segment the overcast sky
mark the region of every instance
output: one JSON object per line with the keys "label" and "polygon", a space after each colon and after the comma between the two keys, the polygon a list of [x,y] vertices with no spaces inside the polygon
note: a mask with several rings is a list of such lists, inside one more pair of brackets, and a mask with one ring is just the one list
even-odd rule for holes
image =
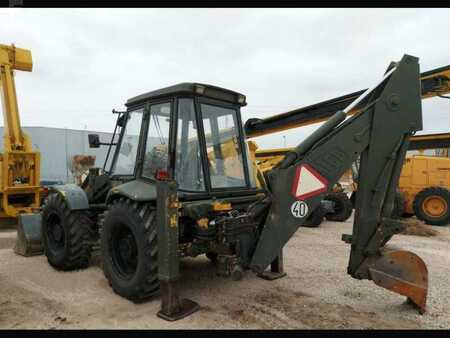
{"label": "overcast sky", "polygon": [[[450,9],[97,9],[0,9],[0,43],[31,49],[34,63],[33,73],[17,72],[16,81],[23,126],[45,126],[104,131],[112,131],[115,122],[110,109],[123,109],[126,99],[145,92],[181,82],[202,82],[221,86],[247,95],[248,106],[243,109],[243,118],[263,117],[300,107],[366,88],[377,82],[391,61],[398,61],[405,52],[420,57],[421,72],[450,64],[450,45],[448,41]],[[424,132],[450,132],[450,100],[438,99],[423,100]],[[317,126],[301,128],[256,139],[261,148],[285,146],[282,135],[286,135],[286,146],[294,146]]]}

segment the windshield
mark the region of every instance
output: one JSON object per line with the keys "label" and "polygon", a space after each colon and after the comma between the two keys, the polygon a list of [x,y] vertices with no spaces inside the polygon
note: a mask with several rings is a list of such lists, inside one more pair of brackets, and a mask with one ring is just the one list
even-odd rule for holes
{"label": "windshield", "polygon": [[242,187],[246,186],[243,163],[243,158],[238,128],[236,111],[233,109],[215,106],[207,104],[201,104],[201,110],[206,142],[209,168],[212,188],[219,188]]}
{"label": "windshield", "polygon": [[123,134],[122,140],[112,172],[113,175],[133,175],[135,168],[137,152],[139,141],[139,137],[141,128],[142,118],[143,109],[139,109],[128,113],[126,125]]}

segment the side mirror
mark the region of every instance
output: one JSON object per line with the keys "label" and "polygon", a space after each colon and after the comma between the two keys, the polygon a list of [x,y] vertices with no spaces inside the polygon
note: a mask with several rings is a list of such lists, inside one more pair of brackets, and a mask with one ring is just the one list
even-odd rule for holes
{"label": "side mirror", "polygon": [[122,115],[117,121],[117,125],[121,127],[123,127],[125,123],[125,115]]}
{"label": "side mirror", "polygon": [[88,136],[89,144],[90,148],[99,148],[101,144],[100,142],[99,135],[97,134],[88,134]]}

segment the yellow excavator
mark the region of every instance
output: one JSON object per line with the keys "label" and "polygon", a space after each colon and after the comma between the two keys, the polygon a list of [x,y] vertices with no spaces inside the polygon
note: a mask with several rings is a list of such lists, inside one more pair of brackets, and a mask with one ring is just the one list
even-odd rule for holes
{"label": "yellow excavator", "polygon": [[[28,214],[40,206],[40,154],[32,149],[32,143],[29,136],[21,128],[14,76],[14,70],[32,72],[32,56],[29,50],[17,48],[13,45],[0,45],[0,90],[2,102],[4,125],[4,147],[3,152],[0,156],[0,220],[18,220],[19,224],[18,231],[18,236],[25,236],[21,222],[20,214]],[[40,244],[32,248],[27,248],[16,245],[15,252],[23,254],[30,253],[31,249],[38,252]],[[26,231],[28,237],[39,236],[38,231]]]}

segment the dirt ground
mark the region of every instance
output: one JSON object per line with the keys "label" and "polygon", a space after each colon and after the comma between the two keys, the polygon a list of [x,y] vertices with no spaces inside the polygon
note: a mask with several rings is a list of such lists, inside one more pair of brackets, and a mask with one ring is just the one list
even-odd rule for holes
{"label": "dirt ground", "polygon": [[352,219],[345,223],[324,222],[320,228],[301,228],[287,246],[285,252],[285,269],[288,274],[285,278],[274,281],[265,281],[248,272],[240,282],[216,276],[214,266],[204,257],[184,260],[182,264],[183,282],[181,288],[181,294],[198,302],[201,306],[200,311],[180,321],[168,322],[158,318],[156,314],[160,307],[159,296],[141,304],[134,304],[114,294],[103,275],[98,263],[83,271],[71,272],[57,272],[48,265],[45,256],[27,258],[16,255],[12,249],[15,239],[15,230],[0,230],[0,328],[144,328],[148,329],[177,328],[260,328],[339,329],[450,328],[450,227],[437,228],[439,235],[432,237],[424,237],[401,235],[395,236],[391,243],[416,253],[428,264],[430,285],[427,314],[420,315],[406,303],[404,297],[378,287],[370,281],[356,281],[346,274],[349,246],[340,240],[342,233],[351,233]]}

